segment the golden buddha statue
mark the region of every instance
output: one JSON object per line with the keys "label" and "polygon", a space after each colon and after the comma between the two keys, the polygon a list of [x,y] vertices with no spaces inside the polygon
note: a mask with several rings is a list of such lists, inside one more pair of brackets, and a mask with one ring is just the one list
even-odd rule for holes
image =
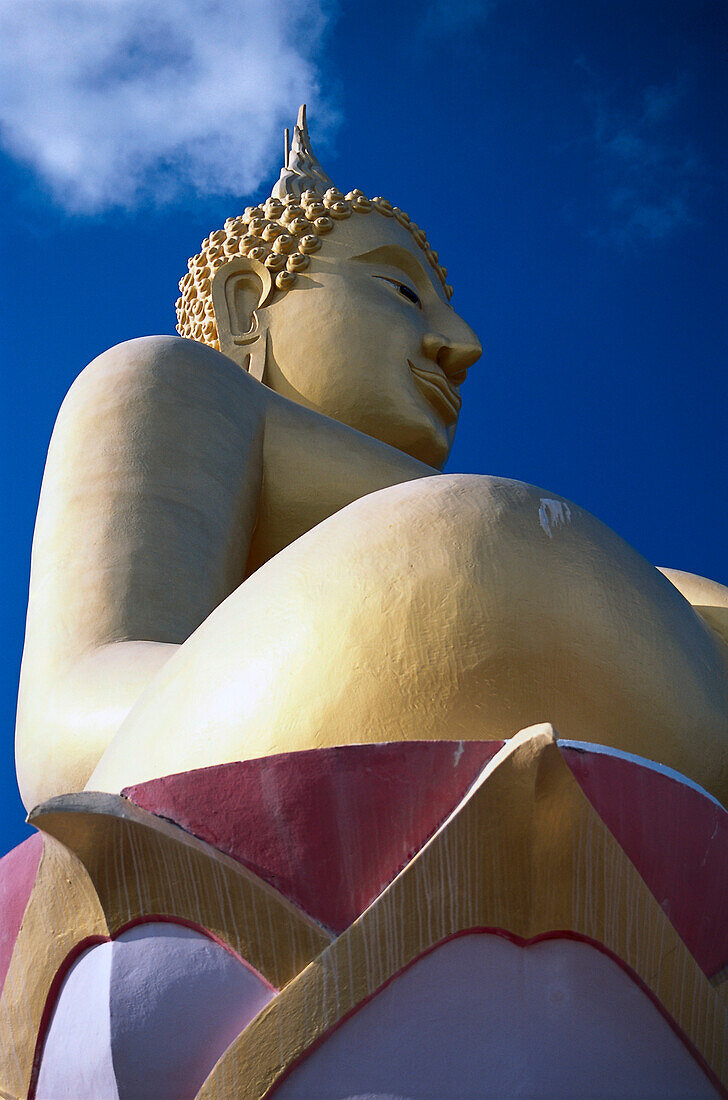
{"label": "golden buddha statue", "polygon": [[473,331],[452,309],[445,271],[420,228],[384,199],[337,191],[312,155],[303,108],[273,196],[209,235],[179,286],[179,337],[150,337],[113,347],[82,371],[63,404],[50,447],[36,526],[17,730],[18,775],[36,834],[0,861],[0,1095],[17,1098],[175,1096],[198,1100],[372,1096],[589,1095],[713,1096],[728,1083],[728,935],[725,924],[728,770],[728,590],[703,578],[654,568],[594,517],[554,493],[500,477],[442,474],[458,419],[461,385],[482,351]]}
{"label": "golden buddha statue", "polygon": [[288,158],[271,198],[209,235],[180,284],[179,337],[151,337],[122,344],[101,355],[81,373],[63,404],[51,442],[37,519],[17,730],[18,775],[27,807],[70,790],[119,790],[157,776],[292,750],[360,742],[505,739],[534,722],[549,721],[566,737],[617,747],[678,770],[725,801],[728,797],[728,590],[685,574],[663,575],[594,517],[550,491],[496,477],[439,474],[452,444],[466,373],[482,353],[477,337],[452,308],[445,272],[421,229],[389,201],[335,189],[312,154],[302,109]]}

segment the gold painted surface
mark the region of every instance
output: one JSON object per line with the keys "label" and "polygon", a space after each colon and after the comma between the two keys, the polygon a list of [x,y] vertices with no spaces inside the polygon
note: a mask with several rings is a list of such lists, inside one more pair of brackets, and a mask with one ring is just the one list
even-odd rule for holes
{"label": "gold painted surface", "polygon": [[173,825],[117,797],[83,794],[58,798],[35,813],[30,820],[46,833],[58,838],[79,857],[89,875],[107,919],[111,935],[139,916],[162,914],[194,922],[223,940],[280,990],[330,941],[331,935],[278,892],[239,863]]}
{"label": "gold painted surface", "polygon": [[176,827],[137,808],[121,798],[102,795],[64,796],[37,810],[30,819],[44,834],[44,849],[37,880],[25,914],[0,1003],[0,1063],[7,1077],[0,1084],[15,1096],[26,1096],[41,1018],[53,979],[71,950],[89,935],[113,936],[131,922],[143,917],[165,916],[191,922],[211,932],[253,966],[277,990],[284,986],[330,942],[330,935],[268,885],[237,863]]}
{"label": "gold painted surface", "polygon": [[[212,232],[203,242],[200,252],[188,261],[188,272],[178,283],[181,295],[176,304],[179,334],[225,352],[216,321],[219,311],[214,305],[211,284],[217,271],[232,258],[243,256],[259,270],[265,282],[265,297],[258,302],[262,306],[275,289],[284,292],[295,287],[299,274],[309,267],[312,255],[319,251],[331,232],[349,218],[376,213],[395,218],[410,234],[435,274],[448,301],[453,290],[446,282],[447,272],[430,246],[424,231],[404,212],[379,196],[369,200],[359,189],[342,194],[323,170],[312,152],[306,121],[306,108],[302,105],[294,132],[290,156],[270,197],[258,206],[246,208],[243,214],[226,220],[224,228]],[[252,342],[238,338],[238,344]]]}
{"label": "gold painted surface", "polygon": [[268,561],[215,611],[157,675],[155,686],[135,708],[104,755],[89,784],[109,791],[176,771],[285,752],[350,743],[402,740],[503,740],[536,721],[549,719],[564,738],[583,738],[667,764],[728,801],[728,673],[721,644],[672,584],[614,533],[577,506],[554,500],[570,518],[543,530],[543,490],[514,481],[470,475],[443,475],[374,492],[324,521]]}
{"label": "gold painted surface", "polygon": [[664,568],[659,570],[664,574],[722,640],[725,644],[725,658],[728,662],[728,588],[719,583],[688,572],[674,569]]}
{"label": "gold painted surface", "polygon": [[[422,232],[388,204],[332,194],[299,129],[300,150],[262,214],[247,217],[263,244],[251,246],[236,219],[210,237],[185,287],[197,334],[219,344],[224,355],[196,340],[156,337],[128,342],[106,352],[84,370],[63,402],[50,447],[37,519],[17,724],[18,777],[26,806],[84,787],[118,792],[129,784],[195,767],[360,739],[499,739],[546,717],[568,738],[588,729],[593,740],[667,764],[728,801],[728,667],[714,612],[710,629],[663,576],[595,518],[552,492],[495,477],[436,477],[453,444],[463,382],[482,350],[476,336],[452,308]],[[297,241],[326,239],[312,253],[286,251]],[[298,234],[300,216],[316,231]]]}
{"label": "gold painted surface", "polygon": [[[406,215],[356,193],[304,198],[284,175],[275,201],[208,239],[184,286],[185,331],[223,349],[163,336],[128,342],[103,354],[83,371],[63,403],[50,447],[37,519],[17,730],[18,775],[26,805],[86,786],[117,792],[128,784],[187,769],[299,749],[367,740],[502,738],[545,715],[568,737],[587,729],[594,740],[668,764],[728,801],[728,692],[723,603],[696,599],[672,576],[673,585],[588,512],[533,486],[491,477],[433,477],[453,445],[461,385],[480,352],[479,340],[450,305],[438,259]],[[230,932],[221,901],[194,895],[198,880],[214,898],[235,884],[237,907],[274,904],[235,866],[156,826],[95,812],[86,801],[43,821],[82,856],[111,929],[148,905],[167,905],[192,920],[210,904],[209,918],[260,956],[259,969],[290,977],[327,942],[281,907],[280,927],[295,927],[300,942],[283,961],[254,929]],[[464,846],[438,841],[463,883],[458,920],[468,904],[529,928],[538,886],[538,910],[562,920],[565,902],[547,898],[557,883],[584,906],[590,890],[574,887],[573,876],[609,862],[595,839],[575,856],[575,796],[552,768],[562,808],[553,801],[549,766],[535,768],[545,802],[532,806],[534,777],[519,765],[503,788],[512,835],[500,837],[493,791],[484,797],[492,818],[451,827]],[[490,866],[492,900],[483,898],[467,854],[491,828],[510,853]],[[547,806],[548,830],[563,829],[562,847],[547,846],[551,879],[539,882],[533,821]],[[45,926],[33,907],[22,936],[30,967]],[[436,874],[427,855],[396,888],[404,905],[423,872]],[[301,233],[293,199],[316,232]],[[683,590],[712,629],[708,629],[676,589]],[[354,930],[340,941],[364,951]],[[374,907],[384,921],[391,901]]]}
{"label": "gold painted surface", "polygon": [[43,850],[34,887],[27,905],[0,999],[0,1088],[12,1098],[27,1097],[39,1029],[50,986],[59,968],[76,945],[88,936],[108,936],[108,925],[91,880],[80,860],[54,838],[48,836],[44,838]]}
{"label": "gold painted surface", "polygon": [[559,753],[550,726],[523,731],[494,758],[456,812],[364,914],[272,1001],[226,1051],[200,1090],[197,1100],[228,1100],[231,1096],[262,1100],[290,1066],[350,1012],[417,957],[444,939],[467,929],[500,928],[526,939],[554,931],[573,932],[602,944],[637,974],[723,1082],[728,1082],[728,1013],[635,869],[582,792]]}

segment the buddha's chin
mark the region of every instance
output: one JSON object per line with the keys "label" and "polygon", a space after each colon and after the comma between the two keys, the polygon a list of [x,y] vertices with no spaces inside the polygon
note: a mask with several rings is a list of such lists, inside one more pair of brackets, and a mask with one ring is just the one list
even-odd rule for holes
{"label": "buddha's chin", "polygon": [[442,423],[437,415],[433,414],[420,424],[410,424],[410,432],[405,438],[406,445],[400,444],[400,449],[417,459],[436,469],[441,470],[447,461],[452,446],[456,425],[452,424],[449,428]]}
{"label": "buddha's chin", "polygon": [[451,445],[450,441],[446,438],[442,440],[427,439],[406,452],[435,469],[442,470],[449,456]]}
{"label": "buddha's chin", "polygon": [[377,409],[370,417],[338,415],[339,419],[367,435],[386,443],[437,470],[441,470],[448,458],[454,439],[456,423],[445,424],[436,410],[420,401],[411,401],[408,409],[404,403],[397,417],[386,417]]}
{"label": "buddha's chin", "polygon": [[368,434],[437,470],[442,469],[450,453],[454,432],[454,425],[449,430],[433,417],[433,423],[428,420],[401,422],[386,428],[381,425],[368,426],[363,430]]}

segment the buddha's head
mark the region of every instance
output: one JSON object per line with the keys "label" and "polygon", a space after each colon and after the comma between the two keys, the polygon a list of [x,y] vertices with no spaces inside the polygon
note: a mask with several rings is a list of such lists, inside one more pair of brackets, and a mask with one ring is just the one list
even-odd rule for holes
{"label": "buddha's head", "polygon": [[269,200],[228,221],[203,242],[201,253],[190,259],[177,304],[179,334],[216,347],[278,393],[392,445],[440,469],[451,449],[460,406],[460,387],[470,366],[479,358],[482,349],[474,333],[450,306],[452,290],[446,283],[446,272],[421,229],[403,212],[382,198],[368,199],[358,190],[344,195],[335,188],[311,153],[305,115],[302,107],[287,162]]}

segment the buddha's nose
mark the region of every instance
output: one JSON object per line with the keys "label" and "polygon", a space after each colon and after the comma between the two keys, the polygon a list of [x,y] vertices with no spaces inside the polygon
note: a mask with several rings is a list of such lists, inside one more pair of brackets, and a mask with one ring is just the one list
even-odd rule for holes
{"label": "buddha's nose", "polygon": [[482,346],[470,328],[463,322],[463,329],[468,330],[460,335],[448,336],[439,332],[429,332],[423,338],[422,345],[424,354],[436,363],[455,384],[461,384],[464,380],[468,370],[482,355]]}

